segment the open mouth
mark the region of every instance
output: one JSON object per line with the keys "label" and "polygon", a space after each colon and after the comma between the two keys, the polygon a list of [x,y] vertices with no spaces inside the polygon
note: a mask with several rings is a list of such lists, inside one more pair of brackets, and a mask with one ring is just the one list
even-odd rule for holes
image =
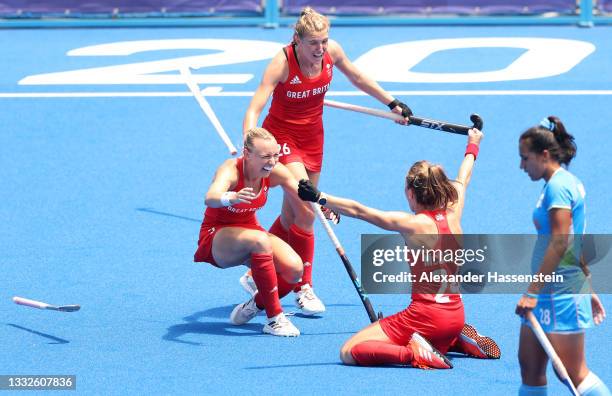
{"label": "open mouth", "polygon": [[274,166],[272,165],[267,165],[262,168],[265,172],[269,172],[272,171],[272,170]]}

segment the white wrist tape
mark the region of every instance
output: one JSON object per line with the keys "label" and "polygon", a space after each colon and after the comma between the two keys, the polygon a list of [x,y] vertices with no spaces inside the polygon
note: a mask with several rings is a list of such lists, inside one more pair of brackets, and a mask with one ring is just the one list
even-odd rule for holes
{"label": "white wrist tape", "polygon": [[226,207],[231,206],[230,198],[231,199],[232,192],[226,191],[228,192],[225,192],[221,195],[220,200],[221,204]]}

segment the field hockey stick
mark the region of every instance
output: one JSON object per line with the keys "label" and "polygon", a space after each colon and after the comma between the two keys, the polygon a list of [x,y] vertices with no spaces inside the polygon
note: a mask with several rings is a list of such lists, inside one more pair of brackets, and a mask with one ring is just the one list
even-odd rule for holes
{"label": "field hockey stick", "polygon": [[343,248],[322,211],[318,204],[311,202],[312,207],[321,222],[332,242],[345,267],[346,270],[365,308],[371,322],[373,323],[382,318],[382,311],[377,316],[366,292],[363,288],[359,279]]}
{"label": "field hockey stick", "polygon": [[231,141],[229,137],[216,116],[212,108],[201,92],[197,83],[193,79],[189,67],[180,68],[180,72],[186,84],[198,103],[200,107],[211,122],[214,128],[219,136],[225,144],[232,155],[237,154],[237,150]]}
{"label": "field hockey stick", "polygon": [[558,378],[561,382],[567,386],[573,396],[580,396],[576,388],[572,382],[561,360],[555,351],[539,323],[531,311],[527,311],[526,315],[531,325],[533,331],[539,342],[551,361]]}
{"label": "field hockey stick", "polygon": [[[450,123],[443,121],[428,119],[415,116],[409,116],[410,124],[413,125],[430,129],[443,131],[456,134],[467,135],[470,128],[475,128],[481,131],[483,126],[483,119],[477,114],[473,114],[469,117],[473,124],[472,126],[468,126]],[[388,111],[379,110],[337,101],[329,100],[324,101],[325,106],[352,111],[371,115],[396,121],[401,121],[405,119],[401,115]]]}
{"label": "field hockey stick", "polygon": [[80,305],[67,305],[57,306],[42,302],[24,298],[15,296],[17,297],[13,297],[13,300],[16,304],[35,308],[65,312],[73,312],[77,311],[81,308]]}

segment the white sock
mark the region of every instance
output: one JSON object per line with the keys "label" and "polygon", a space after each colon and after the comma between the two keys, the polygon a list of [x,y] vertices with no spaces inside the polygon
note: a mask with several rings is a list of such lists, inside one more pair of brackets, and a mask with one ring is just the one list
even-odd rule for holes
{"label": "white sock", "polygon": [[609,389],[607,387],[596,374],[591,371],[584,379],[577,388],[578,393],[582,396],[612,396]]}

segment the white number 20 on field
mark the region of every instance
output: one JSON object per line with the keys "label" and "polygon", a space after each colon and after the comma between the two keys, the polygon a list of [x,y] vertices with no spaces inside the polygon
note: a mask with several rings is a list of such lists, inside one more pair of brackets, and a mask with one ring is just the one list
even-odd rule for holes
{"label": "white number 20 on field", "polygon": [[[507,38],[464,38],[409,41],[374,47],[354,61],[357,67],[376,80],[383,82],[414,83],[448,83],[491,82],[536,79],[555,76],[568,72],[594,51],[596,46],[588,42],[564,39],[521,37]],[[243,84],[254,78],[253,73],[204,73],[207,67],[233,65],[270,59],[282,48],[283,44],[269,41],[226,39],[169,39],[156,40],[124,41],[77,48],[68,52],[67,56],[108,57],[126,57],[138,53],[168,50],[200,50],[215,51],[207,54],[162,59],[154,61],[129,63],[27,76],[19,81],[19,85],[56,85],[145,84],[149,85],[166,84],[185,84],[179,73],[180,68],[189,67],[200,70],[192,75],[196,82],[202,84]],[[503,69],[463,73],[431,73],[410,71],[417,65],[432,54],[442,51],[472,48],[517,48],[526,50]]]}

